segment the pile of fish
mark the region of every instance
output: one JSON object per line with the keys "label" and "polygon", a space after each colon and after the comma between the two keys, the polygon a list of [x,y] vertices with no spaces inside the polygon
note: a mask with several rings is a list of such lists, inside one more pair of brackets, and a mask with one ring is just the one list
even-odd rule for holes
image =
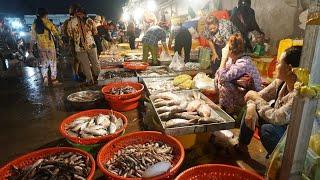
{"label": "pile of fish", "polygon": [[150,177],[155,176],[161,174],[154,172],[156,171],[164,173],[168,171],[171,167],[171,163],[174,157],[173,152],[173,148],[166,144],[162,142],[147,142],[149,143],[134,145],[130,145],[125,148],[118,151],[111,160],[108,161],[105,166],[106,166],[107,170],[119,176],[133,178]]}
{"label": "pile of fish", "polygon": [[79,91],[81,92],[74,93],[68,96],[67,98],[69,101],[76,102],[92,102],[98,100],[100,97],[101,99],[101,93],[98,91]]}
{"label": "pile of fish", "polygon": [[185,70],[199,70],[200,68],[200,63],[190,62],[189,62],[185,64]]}
{"label": "pile of fish", "polygon": [[138,72],[138,76],[143,77],[154,77],[173,76],[176,74],[172,72],[166,67],[160,66],[162,67],[151,67],[146,70],[147,71],[143,71],[139,73]]}
{"label": "pile of fish", "polygon": [[109,71],[105,72],[102,76],[103,80],[111,79],[116,78],[130,78],[135,76],[135,73],[134,72],[120,71]]}
{"label": "pile of fish", "polygon": [[110,94],[115,95],[119,95],[130,94],[136,92],[136,89],[135,89],[131,86],[128,85],[128,86],[117,88],[111,88],[109,92]]}
{"label": "pile of fish", "polygon": [[114,134],[117,130],[122,128],[123,126],[123,121],[121,118],[117,118],[115,115],[111,114],[112,115],[107,115],[99,114],[99,115],[91,117],[84,116],[78,118],[71,123],[67,125],[66,126],[66,130],[69,135],[73,137],[86,138],[91,138],[103,136],[110,134]]}
{"label": "pile of fish", "polygon": [[145,78],[143,79],[146,85],[146,86],[151,94],[153,94],[157,92],[174,91],[179,90],[180,88],[173,85],[173,78],[160,78],[162,79],[156,78]]}
{"label": "pile of fish", "polygon": [[163,123],[164,127],[168,128],[193,125],[198,124],[220,123],[226,121],[218,115],[201,97],[201,93],[194,91],[191,93],[174,93],[170,92],[160,93],[156,95],[150,97],[153,102],[160,119]]}
{"label": "pile of fish", "polygon": [[8,180],[28,180],[26,179],[39,180],[47,179],[54,180],[86,180],[91,170],[91,163],[89,157],[86,157],[80,154],[76,153],[68,152],[70,153],[60,153],[44,158],[38,160],[30,166],[23,168],[18,168],[14,166],[12,167],[11,176],[7,177]]}

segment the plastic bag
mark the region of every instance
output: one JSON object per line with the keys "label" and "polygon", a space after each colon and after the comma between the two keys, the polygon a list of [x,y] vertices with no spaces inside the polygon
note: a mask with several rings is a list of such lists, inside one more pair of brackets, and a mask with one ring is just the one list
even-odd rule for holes
{"label": "plastic bag", "polygon": [[215,89],[215,86],[214,79],[209,78],[205,73],[199,72],[201,73],[199,73],[195,76],[193,80],[194,80],[194,87],[201,90],[204,89]]}
{"label": "plastic bag", "polygon": [[211,64],[211,60],[210,57],[211,51],[209,49],[205,48],[201,48],[199,53],[199,57],[200,69],[207,69],[209,68]]}
{"label": "plastic bag", "polygon": [[110,53],[113,54],[117,54],[119,51],[118,47],[115,45],[111,45],[110,49]]}
{"label": "plastic bag", "polygon": [[169,64],[169,68],[175,71],[183,71],[185,66],[184,59],[179,56],[179,55],[177,51],[174,56],[170,65]]}
{"label": "plastic bag", "polygon": [[164,52],[163,50],[160,55],[159,61],[172,61],[172,57]]}

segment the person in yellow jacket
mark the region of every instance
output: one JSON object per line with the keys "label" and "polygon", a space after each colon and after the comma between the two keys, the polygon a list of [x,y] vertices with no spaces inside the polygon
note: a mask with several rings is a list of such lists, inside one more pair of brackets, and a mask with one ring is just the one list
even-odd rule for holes
{"label": "person in yellow jacket", "polygon": [[[60,33],[55,26],[48,18],[48,12],[47,10],[43,8],[39,8],[37,13],[37,17],[34,22],[32,26],[32,38],[30,48],[32,48],[34,43],[37,43],[39,54],[40,61],[41,71],[44,81],[44,85],[48,87],[49,81],[50,78],[52,85],[56,85],[60,84],[58,80],[57,79],[57,60],[55,42],[54,44],[55,38],[59,38],[59,42],[61,42],[60,35]],[[50,67],[51,73],[51,77],[48,77],[48,73]]]}

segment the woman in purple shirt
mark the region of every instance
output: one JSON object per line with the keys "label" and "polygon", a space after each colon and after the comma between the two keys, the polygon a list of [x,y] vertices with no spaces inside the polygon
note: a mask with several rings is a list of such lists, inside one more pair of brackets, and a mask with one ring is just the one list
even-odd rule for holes
{"label": "woman in purple shirt", "polygon": [[262,88],[260,75],[257,69],[249,56],[244,55],[244,50],[245,48],[244,41],[240,33],[232,35],[229,39],[227,47],[229,48],[228,58],[222,59],[220,67],[216,74],[216,84],[218,88],[219,92],[219,103],[226,112],[231,115],[237,115],[245,105],[244,97],[247,91],[250,90],[260,91]]}

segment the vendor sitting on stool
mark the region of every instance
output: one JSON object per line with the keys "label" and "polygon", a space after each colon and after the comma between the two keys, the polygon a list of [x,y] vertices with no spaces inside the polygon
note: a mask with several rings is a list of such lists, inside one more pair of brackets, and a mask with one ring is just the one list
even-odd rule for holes
{"label": "vendor sitting on stool", "polygon": [[302,49],[302,47],[294,46],[295,47],[288,48],[282,55],[279,63],[276,68],[277,75],[275,80],[268,86],[260,92],[250,91],[246,94],[245,99],[247,103],[247,108],[246,113],[243,117],[240,129],[239,142],[238,150],[242,152],[247,152],[247,145],[249,145],[256,127],[259,128],[261,142],[266,149],[269,155],[271,154],[287,129],[287,126],[290,122],[293,100],[297,94],[294,89],[294,85],[297,80],[297,76],[292,71],[292,69],[299,66]]}
{"label": "vendor sitting on stool", "polygon": [[227,46],[222,50],[227,52],[227,57],[223,56],[221,62],[220,67],[216,74],[215,80],[219,91],[219,103],[223,109],[230,115],[238,115],[246,104],[244,97],[249,90],[261,91],[262,87],[261,78],[259,73],[256,67],[253,63],[250,56],[244,55],[244,41],[240,33],[236,33],[230,37]]}
{"label": "vendor sitting on stool", "polygon": [[157,55],[158,49],[158,41],[160,41],[161,40],[163,47],[166,53],[169,55],[168,46],[167,48],[166,39],[166,33],[164,29],[159,26],[156,25],[149,28],[145,34],[142,40],[143,48],[143,61],[146,62],[148,61],[148,56],[150,51],[151,52],[152,58],[152,65],[158,65]]}
{"label": "vendor sitting on stool", "polygon": [[184,49],[184,61],[185,63],[189,62],[190,58],[190,54],[192,45],[192,36],[188,29],[180,24],[181,25],[173,26],[170,34],[169,43],[169,48],[171,48],[172,43],[173,39],[175,40],[174,49],[174,51],[179,53],[180,57],[181,56],[182,48]]}

